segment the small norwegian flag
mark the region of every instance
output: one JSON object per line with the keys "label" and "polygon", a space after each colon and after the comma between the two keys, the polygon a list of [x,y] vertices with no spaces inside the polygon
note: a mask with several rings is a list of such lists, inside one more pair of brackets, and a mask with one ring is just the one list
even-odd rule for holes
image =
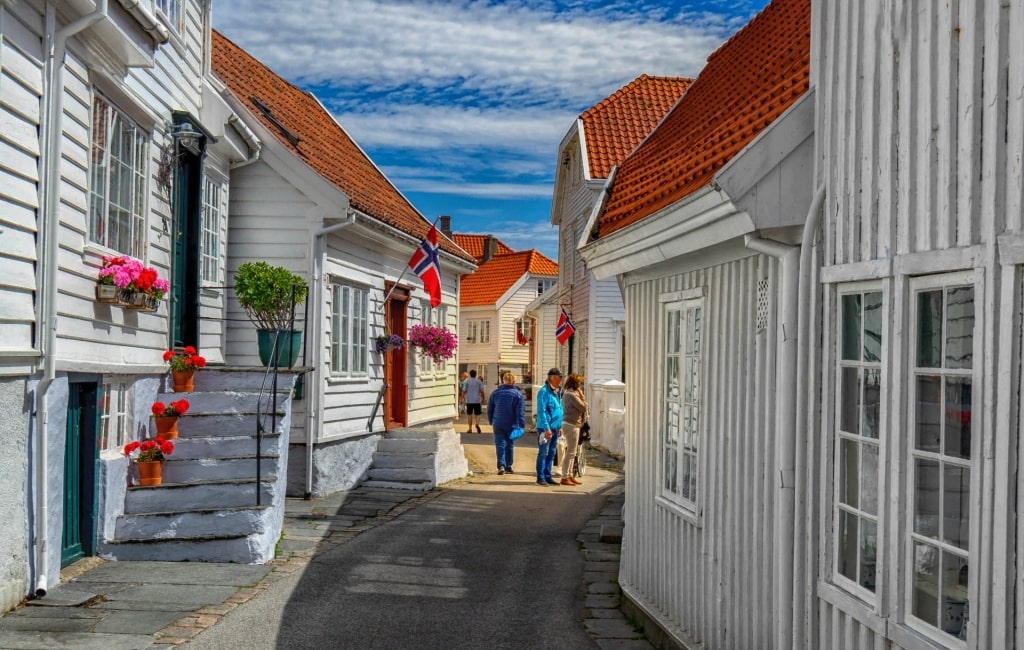
{"label": "small norwegian flag", "polygon": [[556,327],[556,338],[559,344],[563,344],[571,338],[575,331],[575,327],[566,311],[563,306]]}
{"label": "small norwegian flag", "polygon": [[516,335],[517,337],[517,342],[521,345],[527,345],[528,341],[521,327],[517,329]]}
{"label": "small norwegian flag", "polygon": [[441,302],[441,291],[440,268],[438,254],[438,236],[436,228],[433,224],[426,236],[421,242],[419,246],[410,259],[407,265],[421,278],[425,290],[430,296],[431,307],[437,307]]}

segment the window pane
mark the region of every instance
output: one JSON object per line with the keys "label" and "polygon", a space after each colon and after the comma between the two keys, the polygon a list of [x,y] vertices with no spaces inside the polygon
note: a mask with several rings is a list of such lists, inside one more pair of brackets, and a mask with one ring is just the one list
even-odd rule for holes
{"label": "window pane", "polygon": [[679,311],[671,311],[667,313],[667,325],[666,354],[678,354],[681,348],[680,343],[680,318],[681,316]]}
{"label": "window pane", "polygon": [[878,490],[878,474],[879,450],[876,445],[866,443],[861,445],[860,499],[860,508],[869,514],[877,515]]}
{"label": "window pane", "polygon": [[858,494],[859,466],[858,443],[848,439],[840,439],[839,482],[839,502],[854,507],[858,507]]}
{"label": "window pane", "polygon": [[921,459],[915,459],[914,484],[914,532],[937,539],[939,535],[940,467],[937,461]]}
{"label": "window pane", "polygon": [[666,421],[665,438],[668,444],[674,447],[678,444],[680,432],[680,407],[678,402],[669,401],[666,406]]}
{"label": "window pane", "polygon": [[860,360],[861,344],[861,294],[856,294],[842,296],[842,360]]}
{"label": "window pane", "polygon": [[943,522],[942,536],[944,541],[964,550],[968,550],[969,538],[970,486],[970,469],[950,465],[946,465],[944,469],[943,484]]}
{"label": "window pane", "polygon": [[838,572],[852,581],[857,581],[857,557],[858,535],[858,518],[853,514],[840,510],[839,517],[838,554]]}
{"label": "window pane", "polygon": [[938,625],[938,601],[937,596],[939,592],[938,570],[939,552],[937,548],[924,544],[914,543],[913,587],[912,596],[912,611],[913,615],[932,625]]}
{"label": "window pane", "polygon": [[340,305],[340,311],[341,315],[340,324],[340,370],[347,373],[350,369],[350,363],[349,359],[351,343],[351,306],[350,289],[347,287],[342,287]]}
{"label": "window pane", "polygon": [[971,457],[972,388],[971,379],[964,377],[957,378],[947,377],[945,381],[946,390],[945,415],[945,430],[944,451],[945,455],[967,459]]}
{"label": "window pane", "polygon": [[874,368],[865,368],[864,373],[863,400],[863,419],[861,435],[870,438],[877,439],[879,435],[880,389],[880,369]]}
{"label": "window pane", "polygon": [[968,566],[967,559],[950,553],[942,552],[942,562],[943,566],[942,577],[942,619],[941,626],[943,631],[958,638],[967,639],[964,633],[964,620],[968,601],[967,596]]}
{"label": "window pane", "polygon": [[946,335],[945,368],[972,368],[974,319],[974,290],[972,286],[947,288],[946,293],[947,298],[946,309]]}
{"label": "window pane", "polygon": [[859,372],[858,368],[845,368],[841,369],[840,422],[840,429],[851,434],[860,434],[860,391]]}
{"label": "window pane", "polygon": [[917,367],[941,367],[941,362],[942,332],[941,332],[943,316],[942,309],[942,290],[936,290],[918,293],[918,302],[917,331],[918,340],[917,349]]}
{"label": "window pane", "polygon": [[882,332],[882,294],[878,292],[864,294],[864,304],[863,351],[863,360],[869,362],[880,362],[881,354]]}
{"label": "window pane", "polygon": [[873,592],[875,591],[877,544],[877,526],[872,521],[860,520],[860,566],[859,585]]}
{"label": "window pane", "polygon": [[665,449],[664,460],[664,489],[670,493],[679,494],[678,486],[677,465],[678,457],[674,448],[669,447]]}
{"label": "window pane", "polygon": [[691,333],[692,347],[691,352],[695,354],[700,354],[703,340],[703,320],[702,316],[703,312],[702,306],[691,310],[692,319],[691,326]]}
{"label": "window pane", "polygon": [[680,384],[679,361],[679,357],[668,357],[666,360],[666,398],[670,400],[678,400],[680,396]]}
{"label": "window pane", "polygon": [[940,452],[941,419],[941,391],[942,381],[940,376],[922,376],[917,378],[916,403],[916,421],[915,446],[918,450],[934,452]]}

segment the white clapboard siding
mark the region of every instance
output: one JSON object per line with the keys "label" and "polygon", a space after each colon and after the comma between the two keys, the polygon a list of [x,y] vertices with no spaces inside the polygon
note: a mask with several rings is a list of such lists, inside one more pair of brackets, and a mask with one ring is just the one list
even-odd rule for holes
{"label": "white clapboard siding", "polygon": [[664,354],[661,295],[703,286],[705,298],[700,478],[698,484],[700,507],[699,524],[658,501],[662,413],[650,400],[665,391],[659,367],[627,364],[626,455],[626,529],[640,532],[624,545],[619,581],[632,598],[659,616],[659,621],[680,635],[710,648],[772,648],[774,626],[773,531],[776,483],[774,473],[777,330],[774,300],[765,330],[756,330],[757,281],[768,278],[772,292],[778,292],[778,261],[760,255],[696,271],[632,283],[626,275],[625,304],[628,319],[627,354],[630,359],[662,359]]}
{"label": "white clapboard siding", "polygon": [[[527,274],[518,289],[500,306],[497,326],[498,326],[500,350],[498,360],[501,364],[527,364],[529,360],[529,346],[518,344],[516,322],[522,318],[525,309],[531,302],[537,298],[537,289],[538,281],[542,279],[550,279],[552,276],[540,276]],[[500,381],[500,377],[493,380]],[[492,329],[492,338],[495,333]]]}
{"label": "white clapboard siding", "polygon": [[[464,307],[459,309],[459,339],[458,358],[459,364],[478,364],[483,365],[494,362],[499,356],[501,343],[499,333],[498,324],[501,317],[498,310],[493,306],[483,307]],[[490,322],[490,337],[488,343],[471,342],[467,341],[468,322],[486,320]]]}
{"label": "white clapboard siding", "polygon": [[588,339],[586,361],[586,379],[588,383],[598,383],[613,379],[621,380],[621,369],[622,354],[620,340],[620,332],[625,315],[620,289],[615,278],[596,280],[591,274],[587,274],[587,281],[590,285],[591,305],[587,321],[587,329]]}

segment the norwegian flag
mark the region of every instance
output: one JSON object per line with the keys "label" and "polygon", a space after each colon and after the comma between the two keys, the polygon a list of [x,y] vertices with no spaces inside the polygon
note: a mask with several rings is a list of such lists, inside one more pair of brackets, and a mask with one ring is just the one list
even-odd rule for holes
{"label": "norwegian flag", "polygon": [[527,345],[528,340],[524,333],[521,325],[517,330],[516,335],[518,344],[523,345]]}
{"label": "norwegian flag", "polygon": [[575,331],[575,327],[566,311],[563,306],[556,327],[556,338],[559,344],[565,344],[574,333]]}
{"label": "norwegian flag", "polygon": [[408,265],[421,279],[425,290],[429,293],[432,308],[441,304],[441,290],[440,267],[438,255],[438,236],[436,228],[433,224],[429,231],[409,260]]}

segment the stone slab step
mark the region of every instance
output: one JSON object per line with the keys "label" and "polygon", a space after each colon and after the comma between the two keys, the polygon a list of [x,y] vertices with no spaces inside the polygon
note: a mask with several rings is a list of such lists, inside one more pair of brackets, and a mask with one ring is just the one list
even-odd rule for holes
{"label": "stone slab step", "polygon": [[[245,480],[211,481],[192,483],[167,483],[154,487],[132,487],[126,491],[124,514],[137,514],[207,510],[211,508],[232,508],[256,505],[256,480],[251,478]],[[274,481],[265,477],[259,484],[261,504],[270,504],[274,496]]]}
{"label": "stone slab step", "polygon": [[[189,433],[187,436],[181,435],[174,440],[175,448],[172,458],[176,460],[189,459],[202,459],[233,458],[249,456],[254,456],[256,448],[256,436],[213,436],[205,435],[200,437]],[[279,454],[281,437],[276,434],[264,434],[261,445],[263,456],[275,456]]]}
{"label": "stone slab step", "polygon": [[[255,478],[257,474],[257,465],[255,456],[241,458],[219,459],[187,459],[179,458],[175,455],[165,461],[162,472],[164,481],[168,483],[187,483],[206,480],[234,480]],[[264,478],[272,478],[277,476],[280,458],[276,455],[262,457],[260,464],[260,475]]]}
{"label": "stone slab step", "polygon": [[435,458],[433,454],[410,453],[395,454],[397,453],[382,453],[378,451],[374,454],[372,464],[374,468],[404,468],[433,469],[435,465]]}
{"label": "stone slab step", "polygon": [[[207,436],[218,437],[256,436],[257,428],[257,418],[255,413],[221,413],[203,414],[193,413],[190,408],[190,412],[178,420],[179,437],[190,438]],[[283,434],[288,422],[279,412],[276,422],[272,428],[271,415],[262,413],[261,418],[264,428],[264,434]]]}
{"label": "stone slab step", "polygon": [[[269,390],[273,381],[272,374],[266,376],[263,370],[243,372],[239,371],[219,371],[214,369],[206,368],[196,373],[194,377],[194,387],[196,392],[219,391],[248,391],[259,392],[264,385]],[[293,390],[297,375],[292,373],[283,373],[279,371],[277,382],[278,390],[287,392]],[[169,391],[173,383],[168,381]]]}
{"label": "stone slab step", "polygon": [[270,508],[269,504],[264,506],[204,511],[123,515],[118,517],[115,524],[115,541],[158,539],[192,538],[212,535],[221,536],[231,536],[246,535],[264,531],[266,527],[265,517]]}
{"label": "stone slab step", "polygon": [[386,431],[385,438],[394,440],[405,439],[419,439],[436,440],[439,434],[445,432],[454,432],[453,427],[446,427],[402,428],[394,429]]}
{"label": "stone slab step", "polygon": [[255,535],[249,536],[216,536],[196,537],[185,539],[158,539],[117,541],[105,543],[100,550],[101,557],[123,561],[144,561],[158,558],[162,561],[177,562],[231,562],[245,564],[262,564],[273,558],[273,544],[267,551],[266,544],[261,544]]}
{"label": "stone slab step", "polygon": [[184,399],[189,402],[189,409],[185,417],[197,415],[239,414],[255,414],[258,406],[259,413],[268,413],[272,411],[271,405],[276,403],[279,416],[284,415],[287,409],[290,398],[288,394],[279,394],[273,402],[270,395],[261,396],[255,392],[229,391],[221,392],[194,392],[185,394],[175,393],[164,393],[158,395],[158,400],[166,402]]}
{"label": "stone slab step", "polygon": [[433,453],[437,448],[437,442],[436,438],[405,438],[399,439],[383,438],[377,442],[377,451],[383,453]]}
{"label": "stone slab step", "polygon": [[433,466],[429,469],[425,468],[389,468],[371,467],[368,474],[370,480],[399,481],[432,482],[434,478]]}
{"label": "stone slab step", "polygon": [[429,481],[405,481],[369,479],[360,484],[360,487],[411,490],[429,491],[434,487],[433,483]]}

